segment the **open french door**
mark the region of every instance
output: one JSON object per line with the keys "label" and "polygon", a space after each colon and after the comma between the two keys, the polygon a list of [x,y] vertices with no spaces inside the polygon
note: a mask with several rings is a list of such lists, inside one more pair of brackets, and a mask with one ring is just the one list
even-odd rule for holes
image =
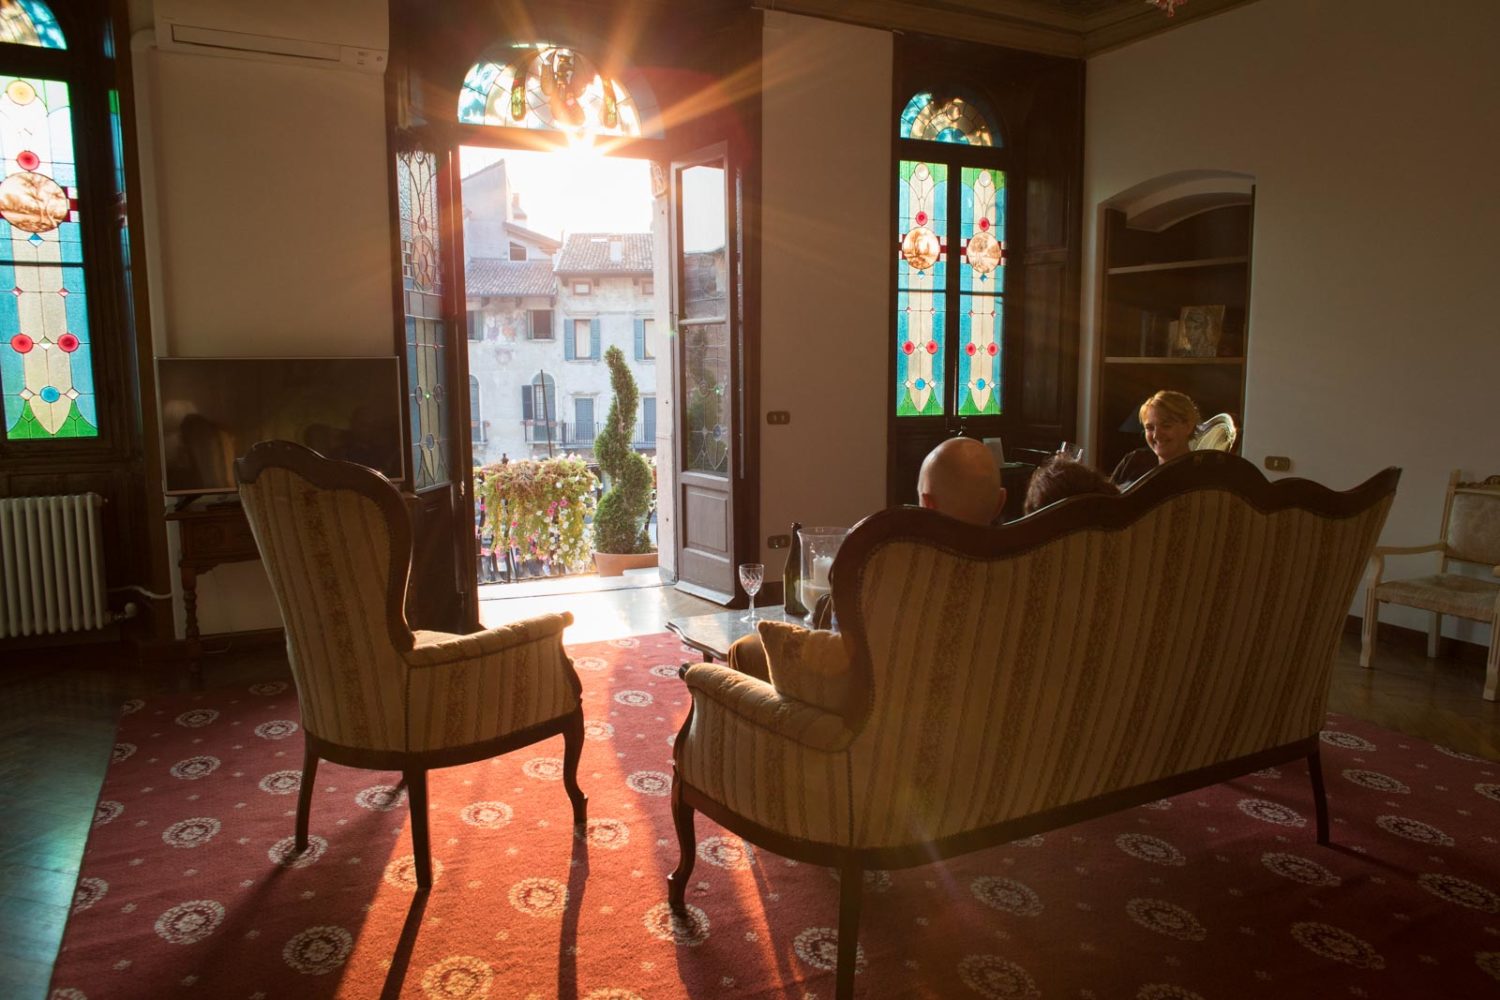
{"label": "open french door", "polygon": [[730,603],[737,596],[736,573],[738,554],[736,510],[749,500],[745,478],[746,438],[743,332],[744,292],[740,184],[725,144],[720,143],[674,161],[671,170],[673,313],[676,390],[678,588],[720,603]]}
{"label": "open french door", "polygon": [[456,225],[457,154],[444,143],[425,143],[409,132],[398,136],[394,168],[399,227],[398,244],[400,283],[398,313],[402,322],[401,355],[410,444],[407,505],[412,517],[414,551],[406,611],[413,627],[464,632],[478,625],[470,437],[467,432],[467,372],[462,339],[455,340],[456,318],[462,316],[462,267],[461,226]]}

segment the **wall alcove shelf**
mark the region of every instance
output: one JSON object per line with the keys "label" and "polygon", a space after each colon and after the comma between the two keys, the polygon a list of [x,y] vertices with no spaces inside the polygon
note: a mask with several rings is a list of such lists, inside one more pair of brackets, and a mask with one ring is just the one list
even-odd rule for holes
{"label": "wall alcove shelf", "polygon": [[1103,208],[1095,397],[1097,463],[1106,473],[1129,451],[1143,444],[1137,413],[1140,403],[1158,389],[1176,389],[1193,397],[1204,417],[1227,411],[1243,429],[1245,363],[1248,347],[1248,315],[1253,199],[1246,185],[1213,201],[1198,197],[1184,201],[1180,212],[1170,212],[1170,202],[1157,201],[1148,220],[1159,228],[1136,228],[1126,207]]}

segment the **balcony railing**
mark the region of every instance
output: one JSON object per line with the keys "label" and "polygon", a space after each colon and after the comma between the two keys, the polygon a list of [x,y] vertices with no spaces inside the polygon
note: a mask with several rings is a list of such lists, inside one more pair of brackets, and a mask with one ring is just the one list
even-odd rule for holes
{"label": "balcony railing", "polygon": [[[592,449],[599,429],[597,422],[580,423],[565,421],[522,420],[525,438],[529,443],[545,445],[550,441],[554,449],[579,451]],[[657,442],[653,439],[636,439],[631,444],[635,450],[653,452]]]}

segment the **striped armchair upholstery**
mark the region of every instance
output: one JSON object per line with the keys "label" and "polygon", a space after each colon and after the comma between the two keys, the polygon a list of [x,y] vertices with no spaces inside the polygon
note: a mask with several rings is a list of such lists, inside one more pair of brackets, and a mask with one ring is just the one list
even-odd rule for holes
{"label": "striped armchair upholstery", "polygon": [[[1399,471],[1389,469],[1353,491],[1338,493],[1299,479],[1269,484],[1250,463],[1226,453],[1204,451],[1155,471],[1125,495],[1076,497],[1000,529],[977,529],[922,509],[893,509],[871,516],[851,531],[833,568],[833,591],[853,676],[852,697],[842,713],[826,713],[780,696],[762,681],[703,664],[686,671],[694,708],[677,741],[674,798],[679,837],[691,837],[694,808],[772,851],[844,869],[839,990],[848,996],[842,951],[852,967],[860,869],[909,866],[1037,832],[1302,756],[1315,767],[1332,663],[1351,601],[1393,498]],[[1320,773],[1313,771],[1321,840],[1328,836]],[[670,886],[676,903],[692,863],[687,849]]]}
{"label": "striped armchair upholstery", "polygon": [[581,685],[561,641],[570,613],[546,615],[470,635],[410,630],[404,612],[413,543],[408,515],[400,494],[380,473],[350,463],[333,461],[289,442],[262,442],[237,463],[241,499],[283,617],[290,666],[297,688],[306,744],[296,829],[298,850],[306,846],[311,790],[319,758],[352,766],[401,771],[407,783],[420,886],[430,886],[430,856],[426,835],[426,770],[491,757],[556,734],[565,735],[565,782],[578,823],[584,822],[585,799],[577,785],[576,768],[582,745]]}

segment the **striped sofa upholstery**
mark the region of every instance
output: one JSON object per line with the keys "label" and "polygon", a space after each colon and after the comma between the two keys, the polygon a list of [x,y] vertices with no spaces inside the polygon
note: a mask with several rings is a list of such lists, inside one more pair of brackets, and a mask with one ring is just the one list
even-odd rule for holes
{"label": "striped sofa upholstery", "polygon": [[978,529],[910,507],[880,512],[853,529],[834,566],[833,588],[856,688],[844,713],[826,713],[780,696],[766,684],[719,666],[695,665],[686,672],[694,709],[675,750],[677,773],[700,808],[716,802],[715,818],[799,844],[889,853],[936,842],[955,844],[986,829],[1314,738],[1323,721],[1332,661],[1351,601],[1394,494],[1398,470],[1389,470],[1355,490],[1340,494],[1298,479],[1269,484],[1249,463],[1230,454],[1203,452],[1151,474],[1122,497],[1081,496],[999,529]]}
{"label": "striped sofa upholstery", "polygon": [[412,544],[398,494],[385,483],[396,506],[383,502],[366,487],[327,488],[286,467],[269,466],[241,488],[241,496],[284,619],[289,657],[305,725],[312,734],[333,744],[373,751],[420,753],[482,743],[578,712],[581,687],[562,643],[563,629],[573,620],[569,613],[544,615],[470,636],[409,630],[403,611]]}

